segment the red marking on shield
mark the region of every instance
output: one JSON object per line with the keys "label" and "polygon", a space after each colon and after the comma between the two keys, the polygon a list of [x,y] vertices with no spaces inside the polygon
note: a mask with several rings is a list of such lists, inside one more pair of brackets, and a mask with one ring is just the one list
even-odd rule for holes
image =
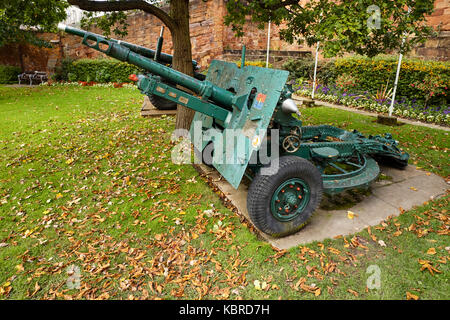
{"label": "red marking on shield", "polygon": [[266,97],[267,96],[261,93],[260,92],[257,96],[256,100],[259,102],[263,102],[261,103],[265,102]]}

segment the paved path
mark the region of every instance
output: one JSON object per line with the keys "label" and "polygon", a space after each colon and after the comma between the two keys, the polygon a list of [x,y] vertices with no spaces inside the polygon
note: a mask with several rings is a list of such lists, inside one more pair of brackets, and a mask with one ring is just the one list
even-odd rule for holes
{"label": "paved path", "polygon": [[[421,205],[426,201],[444,195],[450,186],[444,179],[438,176],[424,171],[418,170],[413,166],[408,166],[404,171],[381,166],[382,173],[390,178],[378,181],[371,185],[371,195],[353,195],[350,208],[342,209],[324,209],[336,200],[340,201],[349,194],[338,196],[335,200],[326,198],[322,201],[321,208],[316,211],[311,220],[304,228],[294,235],[277,239],[260,232],[261,237],[277,248],[286,249],[315,241],[320,241],[340,235],[349,235],[360,231],[370,226],[377,225],[390,216],[400,214],[400,210],[409,210],[415,206]],[[197,170],[203,175],[208,177],[213,184],[220,189],[237,209],[239,213],[250,221],[246,204],[248,186],[242,183],[237,191],[229,183],[222,179],[217,171],[204,165],[196,165]],[[357,215],[352,220],[348,218],[348,209]],[[342,207],[342,203],[338,204]]]}

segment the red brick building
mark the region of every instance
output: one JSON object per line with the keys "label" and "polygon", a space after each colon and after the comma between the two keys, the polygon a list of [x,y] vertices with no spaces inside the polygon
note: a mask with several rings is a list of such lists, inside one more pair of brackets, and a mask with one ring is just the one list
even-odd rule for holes
{"label": "red brick building", "polygon": [[[190,30],[193,56],[201,65],[206,66],[214,59],[220,59],[237,60],[242,44],[246,44],[249,59],[265,60],[265,54],[267,42],[267,30],[260,30],[250,23],[245,29],[245,37],[236,39],[231,29],[223,24],[226,11],[224,0],[192,0],[190,4]],[[62,57],[83,58],[95,58],[102,54],[83,45],[79,38],[70,35],[44,34],[45,39],[59,41],[52,49],[43,49],[30,46],[20,46],[13,44],[0,49],[0,64],[23,66],[27,70],[45,70],[51,73]],[[449,0],[435,0],[435,12],[427,19],[430,25],[440,30],[439,36],[430,40],[424,45],[413,50],[412,55],[425,58],[443,60],[450,60],[450,5]],[[155,48],[156,42],[162,23],[156,18],[143,12],[139,12],[128,16],[129,32],[124,40],[151,48]],[[271,63],[284,60],[289,56],[303,56],[311,54],[312,49],[305,46],[292,45],[280,40],[277,27],[272,26],[271,35]],[[166,31],[163,52],[171,53],[171,40],[170,33]]]}

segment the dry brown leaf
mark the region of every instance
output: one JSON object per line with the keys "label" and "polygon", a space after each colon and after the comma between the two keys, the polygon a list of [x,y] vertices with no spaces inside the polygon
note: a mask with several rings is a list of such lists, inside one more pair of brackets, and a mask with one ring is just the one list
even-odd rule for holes
{"label": "dry brown leaf", "polygon": [[418,296],[413,294],[409,292],[406,292],[406,296],[407,300],[418,300],[419,298]]}

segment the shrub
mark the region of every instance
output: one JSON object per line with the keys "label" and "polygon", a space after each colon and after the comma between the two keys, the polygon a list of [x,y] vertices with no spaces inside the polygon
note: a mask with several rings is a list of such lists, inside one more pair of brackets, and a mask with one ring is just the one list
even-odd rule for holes
{"label": "shrub", "polygon": [[54,80],[84,81],[89,82],[94,81],[100,83],[116,82],[120,83],[127,82],[131,82],[128,78],[130,74],[134,74],[142,72],[139,68],[130,64],[112,59],[81,59],[76,61],[66,60],[64,61],[54,77]]}
{"label": "shrub", "polygon": [[18,81],[18,76],[21,72],[21,68],[14,66],[0,65],[0,84],[5,84],[14,83]]}
{"label": "shrub", "polygon": [[[290,59],[282,65],[282,68],[290,72],[289,80],[295,80],[300,78],[308,80],[312,80],[314,75],[314,71],[315,61],[312,59]],[[329,60],[327,61],[319,61],[317,71],[317,77],[320,83],[327,84],[333,83],[336,81],[337,75],[334,64],[334,60]]]}
{"label": "shrub", "polygon": [[[254,66],[261,67],[265,68],[266,67],[266,63],[265,61],[257,60],[255,61],[245,61],[245,66]],[[239,61],[233,61],[240,69],[241,63],[240,59]],[[270,62],[268,66],[269,68],[273,68],[273,66]]]}
{"label": "shrub", "polygon": [[422,91],[422,93],[425,98],[425,106],[429,105],[430,100],[438,98],[445,98],[447,95],[448,87],[448,83],[445,83],[441,75],[429,74],[421,81],[416,82],[411,84],[412,87],[418,90]]}
{"label": "shrub", "polygon": [[346,91],[350,88],[355,88],[358,84],[358,79],[357,79],[350,74],[340,74],[336,79],[336,86],[344,91]]}
{"label": "shrub", "polygon": [[74,60],[70,58],[65,58],[61,60],[61,65],[57,66],[55,70],[55,74],[52,77],[53,80],[58,81],[75,81],[70,79],[70,77],[71,73],[70,73]]}
{"label": "shrub", "polygon": [[[358,85],[354,89],[361,92],[367,91],[372,94],[376,94],[389,81],[391,89],[394,84],[398,61],[398,56],[392,56],[383,55],[373,58],[358,56],[345,57],[318,63],[318,83],[326,85],[332,85],[338,82],[342,82],[344,77],[351,77],[357,80]],[[403,59],[397,91],[397,97],[403,97],[429,105],[449,105],[449,96],[446,92],[450,86],[450,62],[444,62],[414,59]],[[290,79],[296,79],[302,78],[310,80],[313,78],[314,66],[314,59],[297,59],[295,60],[290,60],[283,65],[283,68],[291,72]]]}
{"label": "shrub", "polygon": [[[450,86],[450,63],[426,60],[412,59],[405,59],[402,63],[401,71],[396,95],[406,97],[412,100],[414,99],[431,104],[449,104],[448,96],[442,95],[435,95],[427,100],[427,96],[423,89],[411,84],[416,84],[431,76],[438,76],[440,85],[444,88]],[[398,61],[398,56],[379,56],[371,59],[359,56],[352,56],[335,60],[335,68],[338,74],[350,74],[358,79],[359,82],[358,89],[374,93],[389,80],[389,83],[394,84]]]}

